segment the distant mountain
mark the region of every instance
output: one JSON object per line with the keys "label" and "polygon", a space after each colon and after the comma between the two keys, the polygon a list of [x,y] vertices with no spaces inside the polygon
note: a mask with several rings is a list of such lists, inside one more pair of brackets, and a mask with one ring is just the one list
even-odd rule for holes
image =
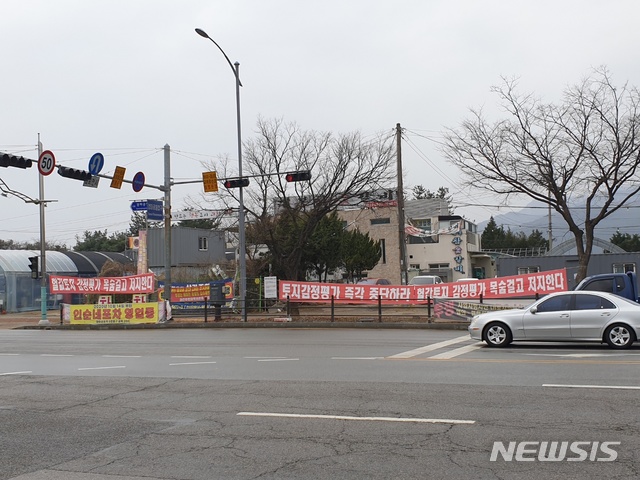
{"label": "distant mountain", "polygon": [[[515,233],[523,231],[527,236],[536,229],[548,238],[549,216],[547,207],[537,202],[530,202],[527,207],[517,211],[494,215],[494,220],[498,226],[503,226],[505,230],[510,229]],[[596,237],[608,241],[618,230],[622,233],[640,234],[640,198],[636,198],[627,205],[602,221],[596,229]],[[568,229],[565,221],[556,211],[551,211],[553,242],[553,247],[573,238]],[[573,216],[577,220],[584,218],[584,203],[575,202],[577,213]],[[478,231],[482,232],[487,225],[488,220],[478,223]]]}

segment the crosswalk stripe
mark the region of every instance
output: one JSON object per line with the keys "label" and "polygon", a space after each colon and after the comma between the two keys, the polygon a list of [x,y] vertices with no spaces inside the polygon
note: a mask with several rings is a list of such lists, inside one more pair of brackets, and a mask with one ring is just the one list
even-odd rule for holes
{"label": "crosswalk stripe", "polygon": [[439,349],[444,347],[465,341],[471,340],[469,336],[465,334],[465,336],[458,337],[448,340],[428,345],[404,352],[387,357],[387,358],[392,359],[404,359],[409,358],[425,353]]}
{"label": "crosswalk stripe", "polygon": [[482,342],[477,344],[469,345],[455,349],[439,354],[429,357],[431,359],[450,359],[473,351],[478,349],[483,348]]}

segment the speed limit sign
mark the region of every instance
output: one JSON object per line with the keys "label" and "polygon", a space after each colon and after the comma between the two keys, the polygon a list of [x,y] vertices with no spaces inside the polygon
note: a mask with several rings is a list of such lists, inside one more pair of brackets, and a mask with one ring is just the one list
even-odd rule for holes
{"label": "speed limit sign", "polygon": [[38,162],[38,167],[40,174],[44,175],[48,175],[52,173],[55,167],[55,156],[51,151],[47,150],[40,155]]}

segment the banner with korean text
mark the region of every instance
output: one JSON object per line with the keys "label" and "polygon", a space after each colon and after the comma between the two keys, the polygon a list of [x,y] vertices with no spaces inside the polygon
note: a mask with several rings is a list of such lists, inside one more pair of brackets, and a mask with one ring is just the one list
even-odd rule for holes
{"label": "banner with korean text", "polygon": [[371,285],[303,282],[279,280],[279,299],[283,301],[325,303],[333,301],[339,303],[377,303],[379,299],[383,304],[421,304],[437,298],[474,300],[485,299],[512,298],[526,298],[567,290],[567,278],[565,269],[555,270],[528,274],[471,281],[426,285]]}
{"label": "banner with korean text", "polygon": [[155,291],[155,278],[153,273],[142,274],[123,277],[97,277],[93,278],[69,277],[53,275],[50,276],[50,294],[62,294],[66,293],[79,294],[109,294],[120,293],[124,294],[145,293],[151,293]]}
{"label": "banner with korean text", "polygon": [[109,324],[120,324],[124,325],[131,324],[157,323],[159,319],[158,303],[127,303],[123,304],[77,305],[69,305],[69,320],[71,324],[92,324],[96,325]]}

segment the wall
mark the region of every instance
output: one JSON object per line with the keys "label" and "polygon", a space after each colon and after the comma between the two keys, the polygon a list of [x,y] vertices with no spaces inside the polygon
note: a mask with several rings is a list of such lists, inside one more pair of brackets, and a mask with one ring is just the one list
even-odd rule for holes
{"label": "wall", "polygon": [[[171,250],[172,266],[208,265],[218,263],[225,260],[225,247],[224,232],[213,230],[178,227],[172,227]],[[149,229],[147,235],[147,244],[148,264],[149,268],[165,267],[165,247],[164,228]],[[208,250],[199,250],[199,237],[207,237]]]}

